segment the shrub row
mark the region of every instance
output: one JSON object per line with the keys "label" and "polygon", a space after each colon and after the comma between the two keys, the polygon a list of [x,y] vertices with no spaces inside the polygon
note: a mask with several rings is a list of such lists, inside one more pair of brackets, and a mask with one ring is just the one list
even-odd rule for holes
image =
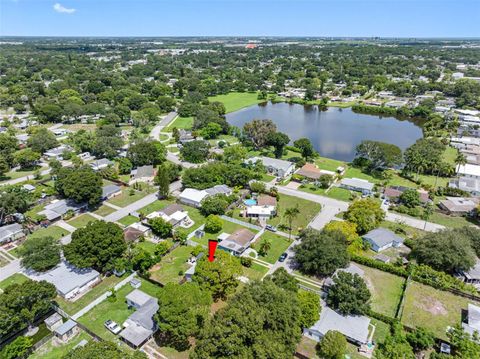
{"label": "shrub row", "polygon": [[437,271],[428,266],[424,265],[412,265],[411,278],[416,281],[433,287],[437,289],[445,290],[449,290],[451,289],[459,291],[470,294],[479,294],[474,286],[467,284],[456,278],[443,272]]}
{"label": "shrub row", "polygon": [[354,254],[351,255],[351,260],[357,263],[364,265],[397,275],[406,278],[408,277],[408,273],[406,269],[402,267],[398,267],[391,264],[384,263],[371,258],[361,256]]}

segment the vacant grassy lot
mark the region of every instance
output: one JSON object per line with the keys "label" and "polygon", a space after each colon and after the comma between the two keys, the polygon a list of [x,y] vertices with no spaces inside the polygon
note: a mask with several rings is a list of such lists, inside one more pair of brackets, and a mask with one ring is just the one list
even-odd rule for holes
{"label": "vacant grassy lot", "polygon": [[140,213],[144,213],[143,214],[147,215],[153,212],[158,211],[164,208],[173,203],[174,203],[174,201],[164,200],[156,200],[150,204],[144,207],[143,207],[136,212]]}
{"label": "vacant grassy lot", "polygon": [[31,359],[54,359],[61,358],[74,348],[74,347],[83,340],[91,341],[91,338],[86,332],[82,331],[69,341],[61,345],[53,338],[36,350],[33,354],[28,357]]}
{"label": "vacant grassy lot", "polygon": [[119,277],[113,275],[109,277],[104,278],[100,283],[86,293],[81,297],[75,301],[71,302],[64,299],[59,296],[55,299],[60,307],[65,310],[68,314],[72,315],[84,307],[98,297],[104,293],[108,291],[123,279],[129,275],[125,273],[123,276]]}
{"label": "vacant grassy lot", "polygon": [[[134,309],[128,309],[125,298],[134,288],[127,284],[117,292],[115,301],[106,300],[96,306],[77,321],[86,326],[96,334],[106,340],[113,340],[117,337],[104,327],[104,322],[109,319],[110,319],[116,322],[120,325],[134,312]],[[155,297],[161,288],[158,286],[142,279],[140,279],[142,283],[140,289],[144,292]]]}
{"label": "vacant grassy lot", "polygon": [[[152,267],[150,271],[151,275],[151,279],[163,284],[166,284],[170,282],[179,282],[183,276],[183,273],[190,267],[187,263],[188,258],[190,258],[193,247],[189,246],[179,246],[170,253],[163,257],[159,263],[153,267]],[[182,272],[182,274],[178,273]]]}
{"label": "vacant grassy lot", "polygon": [[139,222],[139,218],[138,218],[134,216],[128,215],[117,221],[117,222],[125,226],[126,227],[134,223]]}
{"label": "vacant grassy lot", "polygon": [[120,207],[125,207],[134,202],[135,202],[140,199],[151,193],[152,193],[153,187],[147,187],[143,190],[139,191],[135,190],[132,195],[129,189],[124,189],[121,194],[109,200],[107,202]]}
{"label": "vacant grassy lot", "polygon": [[57,239],[59,239],[66,235],[70,234],[69,233],[68,231],[58,226],[54,225],[53,225],[46,228],[42,228],[37,230],[30,234],[29,234],[27,238],[39,238],[48,236]]}
{"label": "vacant grassy lot", "polygon": [[266,267],[257,263],[253,262],[251,268],[243,267],[243,275],[251,280],[258,280],[262,279],[264,275],[268,272],[269,268]]}
{"label": "vacant grassy lot", "polygon": [[277,261],[280,255],[290,246],[291,242],[289,239],[282,236],[280,236],[266,230],[262,236],[256,240],[255,245],[255,249],[259,250],[260,244],[263,240],[268,240],[271,244],[271,248],[268,252],[266,256],[260,256],[259,254],[259,259],[267,262],[273,264]]}
{"label": "vacant grassy lot", "polygon": [[467,299],[463,297],[457,296],[449,292],[437,290],[432,287],[411,281],[409,284],[405,294],[405,304],[401,320],[403,324],[413,327],[418,326],[422,326],[432,330],[436,336],[443,339],[447,339],[446,330],[448,326],[453,326],[460,323],[461,319],[462,311],[467,309],[468,303],[479,304]]}
{"label": "vacant grassy lot", "polygon": [[98,208],[98,209],[93,212],[94,213],[100,216],[104,217],[116,211],[111,207],[104,205],[103,205]]}
{"label": "vacant grassy lot", "polygon": [[301,229],[305,228],[312,219],[317,215],[321,208],[320,204],[306,200],[296,197],[280,194],[280,198],[277,209],[278,213],[277,216],[269,220],[268,223],[277,226],[281,224],[286,226],[290,225],[284,215],[287,208],[298,206],[301,213],[292,221],[292,233],[294,234],[298,233]]}
{"label": "vacant grassy lot", "polygon": [[166,132],[172,132],[173,128],[182,129],[191,129],[193,125],[193,117],[177,117],[168,127],[163,130]]}
{"label": "vacant grassy lot", "polygon": [[402,289],[405,279],[401,277],[369,267],[358,265],[360,267],[365,271],[365,280],[372,294],[372,310],[391,317],[395,317],[396,311],[401,298]]}
{"label": "vacant grassy lot", "polygon": [[0,282],[0,293],[7,287],[13,284],[20,284],[28,280],[28,278],[24,275],[20,273],[16,273]]}
{"label": "vacant grassy lot", "polygon": [[319,157],[315,159],[315,163],[318,167],[320,169],[336,172],[337,168],[340,166],[346,167],[346,163],[341,161],[336,160],[324,157]]}
{"label": "vacant grassy lot", "polygon": [[263,102],[265,100],[258,100],[257,97],[258,96],[256,92],[251,93],[237,92],[231,92],[231,93],[209,97],[209,102],[217,101],[223,103],[225,106],[227,113],[233,112],[241,109],[247,107]]}
{"label": "vacant grassy lot", "polygon": [[94,217],[88,214],[83,214],[73,219],[68,221],[67,223],[77,228],[82,228],[86,226],[89,222],[97,221],[98,220]]}

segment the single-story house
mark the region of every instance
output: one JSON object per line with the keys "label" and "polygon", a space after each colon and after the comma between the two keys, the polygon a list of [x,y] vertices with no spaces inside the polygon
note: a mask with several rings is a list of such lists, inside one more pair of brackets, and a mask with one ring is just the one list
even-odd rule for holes
{"label": "single-story house", "polygon": [[157,329],[154,317],[159,307],[157,299],[149,295],[138,289],[135,289],[125,297],[128,305],[128,306],[136,309],[123,324],[125,329],[118,335],[128,344],[135,349],[141,347],[145,342],[151,338]]}
{"label": "single-story house", "polygon": [[182,144],[195,140],[195,138],[192,133],[191,131],[188,131],[184,129],[179,129],[178,132],[178,137],[179,137],[178,141],[181,145]]}
{"label": "single-story house", "polygon": [[61,261],[57,266],[45,272],[27,271],[27,275],[30,279],[38,281],[44,280],[54,285],[56,288],[58,294],[65,299],[70,300],[87,291],[100,281],[100,273],[95,270],[90,268],[80,269],[70,264],[65,261]]}
{"label": "single-story house", "polygon": [[185,188],[179,196],[179,201],[184,204],[197,208],[201,207],[201,202],[206,198],[213,195],[222,194],[227,195],[227,196],[232,194],[232,189],[225,185],[217,185],[203,190],[199,190],[191,188]]}
{"label": "single-story house", "polygon": [[469,303],[468,306],[468,314],[465,322],[462,323],[462,327],[464,331],[472,335],[476,332],[480,335],[480,307]]}
{"label": "single-story house", "polygon": [[121,194],[122,192],[122,188],[119,186],[115,185],[111,184],[113,185],[107,185],[102,187],[102,200],[104,201],[114,197]]}
{"label": "single-story house", "polygon": [[452,188],[456,188],[469,193],[474,196],[480,196],[480,179],[474,178],[464,177],[460,177],[458,178],[453,180],[449,182],[448,186]]}
{"label": "single-story house", "polygon": [[20,239],[22,239],[26,237],[26,235],[23,228],[20,224],[16,223],[12,223],[14,224],[11,224],[0,227],[0,244],[1,244],[14,241]]}
{"label": "single-story house", "polygon": [[466,283],[474,285],[479,291],[480,289],[480,259],[477,259],[477,260],[474,266],[470,270],[461,272],[457,275],[455,276]]}
{"label": "single-story house", "polygon": [[344,272],[352,274],[356,274],[363,278],[364,276],[364,270],[359,267],[355,264],[354,263],[350,263],[348,267],[344,268],[340,268],[335,271],[331,277],[326,278],[323,285],[325,290],[327,291],[329,287],[333,285],[334,284],[335,276],[340,272]]}
{"label": "single-story house", "polygon": [[56,312],[44,320],[45,324],[48,330],[53,331],[59,327],[63,324],[63,319],[61,315],[58,313]]}
{"label": "single-story house", "polygon": [[229,235],[221,234],[218,239],[219,239],[218,248],[226,251],[236,256],[239,256],[249,247],[255,236],[255,234],[246,228],[242,228],[237,230],[233,233]]}
{"label": "single-story house", "polygon": [[268,173],[273,175],[277,177],[283,178],[288,176],[294,173],[295,169],[295,164],[292,162],[274,158],[266,157],[260,156],[262,157],[253,157],[246,160],[246,163],[251,163],[253,164],[259,161],[262,163]]}
{"label": "single-story house", "polygon": [[337,331],[343,334],[349,342],[359,345],[367,344],[368,340],[369,332],[370,318],[363,316],[342,315],[324,305],[320,314],[320,318],[311,328],[304,328],[303,333],[306,336],[318,342],[326,335],[328,331]]}
{"label": "single-story house", "polygon": [[379,252],[392,247],[398,247],[403,243],[404,239],[400,237],[393,232],[387,229],[383,228],[378,228],[369,232],[363,236],[364,241],[368,242],[371,246],[372,250]]}
{"label": "single-story house", "polygon": [[153,183],[154,178],[156,173],[154,167],[151,165],[145,165],[147,166],[142,166],[135,169],[131,171],[129,185],[133,184],[137,182]]}
{"label": "single-story house", "polygon": [[295,172],[295,174],[302,176],[310,180],[317,181],[321,176],[326,175],[335,176],[336,174],[335,172],[324,170],[318,169],[316,165],[310,163],[306,163],[306,164]]}
{"label": "single-story house", "polygon": [[30,136],[27,134],[19,134],[15,136],[20,144],[26,144]]}
{"label": "single-story house", "polygon": [[142,224],[142,223],[137,222],[130,225],[126,228],[124,230],[124,239],[129,242],[136,242],[141,237],[147,237],[151,235],[151,229],[148,227]]}
{"label": "single-story house", "polygon": [[468,164],[461,165],[457,165],[456,170],[456,172],[459,176],[464,177],[476,179],[480,179],[480,166],[466,163]]}
{"label": "single-story house", "polygon": [[[413,189],[408,187],[400,186],[389,186],[384,189],[383,196],[393,202],[393,201],[397,201],[402,194],[406,191]],[[423,190],[416,190],[419,194],[420,200],[422,203],[426,203],[430,200],[429,197],[428,192]]]}
{"label": "single-story house", "polygon": [[373,191],[374,184],[372,183],[367,180],[356,178],[343,178],[340,183],[340,187],[350,190],[360,192],[363,194],[368,195],[372,193]]}
{"label": "single-story house", "polygon": [[63,217],[67,212],[72,211],[75,213],[79,213],[85,209],[89,205],[86,203],[81,203],[79,204],[72,200],[67,200],[64,199],[60,200],[56,200],[44,207],[44,209],[37,214],[44,215],[48,221],[54,221],[59,219]]}
{"label": "single-story house", "polygon": [[44,153],[44,157],[48,160],[56,159],[59,160],[63,160],[63,157],[62,157],[64,153],[72,150],[70,146],[64,145],[62,145],[55,148],[49,150]]}
{"label": "single-story house", "polygon": [[57,338],[64,342],[67,342],[79,332],[79,327],[78,327],[76,322],[71,319],[69,319],[69,320],[62,324],[62,325],[55,329],[54,334]]}
{"label": "single-story house", "polygon": [[470,214],[477,208],[478,204],[478,199],[474,198],[454,197],[446,197],[446,199],[439,202],[439,207],[444,211],[450,215],[463,215]]}
{"label": "single-story house", "polygon": [[113,166],[114,164],[113,162],[105,158],[101,158],[103,159],[96,160],[90,163],[89,164],[92,169],[96,172],[106,168],[110,166]]}
{"label": "single-story house", "polygon": [[193,223],[188,216],[188,212],[179,204],[172,204],[161,210],[153,212],[146,216],[146,223],[153,218],[160,217],[170,224],[174,227],[181,226],[189,226]]}
{"label": "single-story house", "polygon": [[28,192],[33,192],[36,188],[36,187],[30,184],[24,184],[23,186],[22,184],[22,189],[23,189]]}
{"label": "single-story house", "polygon": [[272,217],[276,214],[276,210],[277,202],[276,198],[272,196],[263,194],[258,196],[256,200],[256,204],[251,205],[247,205],[244,213],[246,217],[255,218],[259,218],[268,219]]}
{"label": "single-story house", "polygon": [[52,129],[48,129],[56,136],[58,136],[58,137],[67,135],[70,131],[64,128],[56,128]]}

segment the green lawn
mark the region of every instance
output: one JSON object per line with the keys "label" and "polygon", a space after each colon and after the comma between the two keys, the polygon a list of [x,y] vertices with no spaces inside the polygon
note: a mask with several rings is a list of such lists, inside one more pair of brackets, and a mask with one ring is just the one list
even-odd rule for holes
{"label": "green lawn", "polygon": [[[190,258],[193,247],[189,246],[179,246],[171,252],[162,258],[161,261],[150,270],[151,275],[151,279],[163,284],[166,284],[170,282],[179,282],[182,278],[184,272],[190,267],[187,263],[188,258]],[[178,274],[182,271],[182,274]]]}
{"label": "green lawn", "polygon": [[[205,235],[203,238],[199,238],[193,237],[192,240],[202,245],[207,246],[210,239],[212,239],[216,240],[220,234],[224,232],[230,234],[234,232],[239,229],[246,228],[246,227],[243,226],[226,220],[221,219],[223,223],[222,228],[219,232],[215,233],[205,233]],[[247,228],[254,233],[257,233],[258,231],[253,229]],[[195,224],[193,228],[198,228],[197,224]]]}
{"label": "green lawn", "polygon": [[98,208],[98,209],[93,212],[94,213],[100,216],[104,217],[116,211],[111,207],[104,205],[103,205]]}
{"label": "green lawn", "polygon": [[136,191],[131,195],[130,193],[130,189],[124,189],[121,194],[116,196],[107,202],[120,207],[125,207],[132,203],[137,201],[152,192],[153,187],[149,187],[144,190],[140,191]]}
{"label": "green lawn", "polygon": [[91,341],[91,338],[86,332],[82,331],[66,343],[62,345],[58,345],[58,342],[53,339],[50,340],[39,348],[31,355],[30,354],[29,359],[54,359],[61,358],[69,352],[79,343],[83,340]]}
{"label": "green lawn", "polygon": [[192,230],[198,227],[206,222],[206,218],[200,213],[199,209],[187,206],[184,206],[184,208],[188,213],[189,217],[193,222],[194,220],[194,225],[189,229]]}
{"label": "green lawn", "polygon": [[28,280],[28,278],[24,275],[20,273],[16,273],[0,282],[0,292],[1,292],[7,287],[10,285],[15,284],[20,284]]}
{"label": "green lawn", "polygon": [[140,242],[135,246],[138,247],[139,247],[145,250],[151,254],[154,254],[154,252],[157,246],[158,245],[154,243],[147,240]]}
{"label": "green lawn", "polygon": [[68,221],[67,223],[77,228],[82,228],[86,226],[89,222],[97,221],[98,220],[94,217],[86,213],[85,213]]}
{"label": "green lawn", "polygon": [[298,207],[301,213],[293,220],[292,225],[292,233],[298,233],[299,230],[305,228],[308,224],[318,213],[321,209],[321,205],[317,203],[306,200],[296,197],[280,194],[280,199],[277,204],[277,209],[278,215],[268,221],[268,223],[277,226],[281,224],[288,226],[288,221],[284,217],[285,210],[288,208],[294,207],[298,205]]}
{"label": "green lawn", "polygon": [[[33,173],[41,168],[39,167],[32,170],[30,169],[26,169],[28,170],[21,169],[17,171],[11,171],[4,174],[0,179],[0,181],[5,181],[20,178],[26,176],[31,176],[30,180],[31,179],[33,179]],[[42,170],[47,169],[45,168],[40,169]]]}
{"label": "green lawn", "polygon": [[401,299],[403,284],[405,279],[401,277],[369,267],[357,265],[365,271],[365,280],[372,294],[372,310],[391,317],[395,317],[397,307]]}
{"label": "green lawn", "polygon": [[138,218],[134,216],[128,215],[117,221],[117,222],[125,226],[126,227],[134,223],[139,222],[139,218]]}
{"label": "green lawn", "polygon": [[478,221],[474,221],[470,220],[466,217],[460,216],[450,216],[436,211],[429,217],[428,221],[442,225],[452,228],[457,228],[461,227],[470,226],[474,224],[478,225]]}
{"label": "green lawn", "polygon": [[174,201],[168,200],[157,200],[152,203],[144,207],[143,207],[136,212],[141,213],[147,215],[153,212],[158,211],[164,208],[173,203],[174,203]]}
{"label": "green lawn", "polygon": [[123,279],[130,275],[126,273],[123,276],[119,277],[113,275],[109,277],[104,278],[101,283],[92,288],[81,297],[75,301],[72,302],[57,296],[56,300],[59,306],[63,309],[69,314],[72,315],[84,307],[98,297],[109,290]]}
{"label": "green lawn", "polygon": [[258,100],[257,97],[258,96],[256,92],[251,93],[247,92],[231,92],[231,93],[209,97],[209,101],[212,102],[217,101],[223,103],[225,106],[227,113],[233,112],[241,109],[247,107],[263,102],[265,100]]}
{"label": "green lawn", "polygon": [[167,128],[164,129],[164,132],[172,132],[173,128],[182,129],[191,129],[193,125],[193,117],[181,117],[179,116],[172,122],[170,124]]}
{"label": "green lawn", "polygon": [[432,287],[411,281],[409,284],[405,294],[405,304],[402,315],[401,322],[406,325],[411,327],[422,326],[433,331],[436,336],[442,339],[447,339],[446,330],[448,326],[453,326],[460,323],[461,319],[462,311],[467,309],[468,303],[480,304],[463,297],[457,296],[449,292],[438,290]]}
{"label": "green lawn", "polygon": [[[82,324],[104,339],[107,340],[113,340],[117,337],[104,327],[104,322],[109,319],[110,319],[116,322],[120,325],[134,312],[134,309],[128,309],[125,298],[134,288],[127,284],[117,291],[115,302],[107,299],[93,308],[78,320]],[[150,295],[156,297],[161,289],[160,287],[150,282],[140,279],[142,283],[140,289],[141,290]]]}
{"label": "green lawn", "polygon": [[70,233],[66,230],[60,227],[55,225],[51,225],[50,227],[44,228],[39,229],[30,234],[29,234],[27,238],[39,238],[48,236],[52,237],[56,239],[59,239],[69,234]]}
{"label": "green lawn", "polygon": [[255,249],[258,249],[260,247],[260,243],[265,239],[271,242],[271,248],[268,252],[266,256],[260,256],[259,254],[259,259],[267,262],[273,264],[277,261],[280,255],[288,248],[291,243],[288,239],[282,236],[277,235],[269,231],[265,231],[260,238],[256,240],[255,245]]}
{"label": "green lawn", "polygon": [[351,195],[351,191],[348,190],[343,188],[336,187],[332,187],[329,191],[324,194],[326,196],[335,199],[343,201],[350,201]]}
{"label": "green lawn", "polygon": [[253,262],[251,268],[243,267],[243,275],[251,280],[261,280],[268,271],[270,269],[266,267],[257,263]]}
{"label": "green lawn", "polygon": [[320,169],[336,172],[337,168],[340,166],[346,167],[346,163],[341,161],[336,160],[324,157],[319,157],[315,159],[315,163],[318,167]]}

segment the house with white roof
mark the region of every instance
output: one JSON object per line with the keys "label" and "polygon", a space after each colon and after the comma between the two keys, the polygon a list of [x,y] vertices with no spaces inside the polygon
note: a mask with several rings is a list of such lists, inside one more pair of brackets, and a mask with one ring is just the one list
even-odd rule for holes
{"label": "house with white roof", "polygon": [[44,153],[44,157],[48,160],[56,159],[57,160],[63,160],[63,154],[72,150],[70,146],[64,145],[62,145],[55,148],[49,150]]}
{"label": "house with white roof", "polygon": [[476,179],[480,179],[480,166],[466,163],[468,164],[462,165],[457,165],[456,169],[456,173],[460,176],[470,178]]}
{"label": "house with white roof", "polygon": [[343,178],[340,183],[340,187],[343,188],[354,191],[360,192],[365,195],[370,195],[373,191],[374,184],[370,182],[367,180],[356,178]]}
{"label": "house with white roof", "polygon": [[113,162],[105,158],[102,158],[89,163],[89,166],[96,172],[106,168],[110,166],[113,166],[114,164]]}
{"label": "house with white roof", "polygon": [[448,186],[452,188],[456,188],[469,193],[474,196],[480,196],[480,179],[476,178],[466,177],[459,177],[459,178],[451,180],[448,185]]}
{"label": "house with white roof", "polygon": [[295,164],[292,162],[279,159],[261,156],[262,157],[253,157],[246,160],[246,163],[255,164],[258,160],[262,163],[268,173],[277,177],[283,178],[288,176],[294,173],[295,169]]}
{"label": "house with white roof", "polygon": [[201,207],[201,202],[206,198],[213,195],[223,194],[228,196],[232,194],[232,190],[228,186],[224,185],[217,185],[203,190],[199,190],[191,188],[187,188],[182,191],[178,198],[181,203],[197,208]]}
{"label": "house with white roof", "polygon": [[463,326],[464,331],[472,335],[476,332],[480,335],[480,307],[469,303],[468,306],[468,315],[465,322],[462,323],[462,328]]}
{"label": "house with white roof", "polygon": [[54,285],[59,295],[65,299],[70,300],[86,292],[101,280],[100,277],[100,273],[93,269],[87,268],[82,269],[74,266],[63,260],[55,267],[45,272],[27,271],[27,275],[30,279],[38,281],[44,280]]}
{"label": "house with white roof", "polygon": [[193,223],[190,219],[186,210],[180,205],[175,203],[170,205],[159,211],[152,212],[145,217],[148,224],[148,220],[155,218],[160,217],[167,222],[171,224],[174,228],[178,226],[186,227],[190,227]]}
{"label": "house with white roof", "polygon": [[312,327],[303,329],[303,335],[318,342],[326,335],[328,331],[337,331],[343,334],[349,342],[359,345],[363,345],[369,343],[369,334],[370,318],[364,316],[342,315],[329,308],[325,305],[322,305],[323,307],[320,314],[320,318]]}

